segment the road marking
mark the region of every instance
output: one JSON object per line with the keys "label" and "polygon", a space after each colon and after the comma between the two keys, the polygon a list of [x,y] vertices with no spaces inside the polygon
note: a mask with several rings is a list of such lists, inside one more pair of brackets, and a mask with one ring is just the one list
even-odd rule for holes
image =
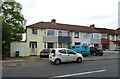
{"label": "road marking", "polygon": [[103,72],[107,70],[98,70],[96,71],[85,72],[73,74],[64,75],[51,77],[49,78],[57,78],[66,77],[73,76],[82,75],[94,73]]}

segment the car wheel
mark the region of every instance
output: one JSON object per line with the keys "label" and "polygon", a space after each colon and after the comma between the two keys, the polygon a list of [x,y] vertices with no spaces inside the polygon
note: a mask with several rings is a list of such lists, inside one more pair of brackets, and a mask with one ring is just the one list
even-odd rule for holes
{"label": "car wheel", "polygon": [[43,58],[42,54],[41,56],[40,54],[40,58]]}
{"label": "car wheel", "polygon": [[93,56],[97,55],[95,54],[97,53],[93,53]]}
{"label": "car wheel", "polygon": [[100,54],[101,57],[103,54]]}
{"label": "car wheel", "polygon": [[82,62],[82,58],[78,57],[80,58],[77,58],[77,62],[80,63]]}
{"label": "car wheel", "polygon": [[95,53],[95,56],[97,56],[97,53]]}
{"label": "car wheel", "polygon": [[84,55],[87,57],[88,57],[88,55]]}
{"label": "car wheel", "polygon": [[61,63],[61,60],[59,59],[57,59],[53,62],[57,65]]}

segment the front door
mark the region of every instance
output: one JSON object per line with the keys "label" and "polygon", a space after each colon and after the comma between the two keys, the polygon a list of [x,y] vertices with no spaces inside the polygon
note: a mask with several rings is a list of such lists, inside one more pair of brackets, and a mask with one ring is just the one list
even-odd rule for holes
{"label": "front door", "polygon": [[48,43],[48,48],[53,48],[53,43]]}
{"label": "front door", "polygon": [[30,42],[31,53],[36,53],[37,51],[36,50],[37,46],[37,42]]}
{"label": "front door", "polygon": [[32,53],[35,53],[35,43],[32,43],[31,48]]}

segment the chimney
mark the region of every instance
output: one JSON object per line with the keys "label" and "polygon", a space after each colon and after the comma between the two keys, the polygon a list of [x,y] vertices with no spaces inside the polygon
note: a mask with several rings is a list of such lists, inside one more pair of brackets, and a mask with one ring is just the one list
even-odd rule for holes
{"label": "chimney", "polygon": [[92,28],[95,28],[95,24],[93,24],[89,26]]}
{"label": "chimney", "polygon": [[56,23],[56,19],[52,19],[51,22],[52,23]]}

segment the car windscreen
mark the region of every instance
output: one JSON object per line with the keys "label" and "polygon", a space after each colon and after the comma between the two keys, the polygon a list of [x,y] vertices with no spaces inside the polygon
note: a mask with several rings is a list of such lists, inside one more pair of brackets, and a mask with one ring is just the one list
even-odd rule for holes
{"label": "car windscreen", "polygon": [[75,49],[75,46],[69,46],[68,49]]}
{"label": "car windscreen", "polygon": [[41,53],[50,53],[50,50],[49,50],[45,49],[47,50],[42,50]]}

